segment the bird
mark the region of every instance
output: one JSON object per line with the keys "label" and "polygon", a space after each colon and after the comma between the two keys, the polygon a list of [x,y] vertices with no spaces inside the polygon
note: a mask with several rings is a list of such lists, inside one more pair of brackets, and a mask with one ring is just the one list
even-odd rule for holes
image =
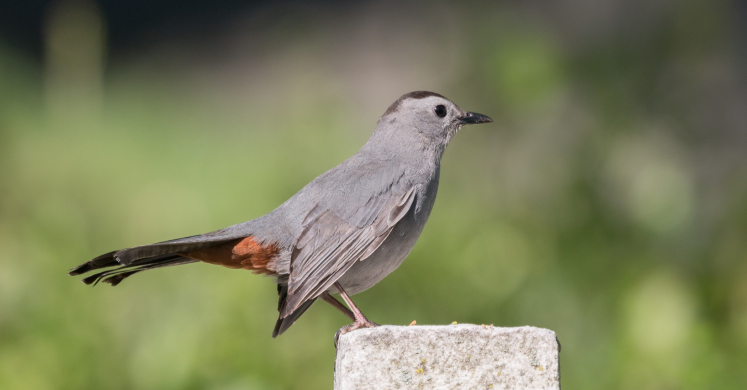
{"label": "bird", "polygon": [[[401,96],[389,106],[379,120],[369,140],[351,157],[313,180],[285,202],[266,215],[208,233],[108,252],[69,270],[69,275],[80,275],[96,270],[101,270],[81,280],[86,284],[96,284],[100,281],[115,286],[134,274],[147,270],[198,262],[245,270],[272,277],[277,285],[279,315],[272,334],[273,338],[282,334],[318,299],[328,302],[354,322],[339,329],[335,337],[357,329],[378,326],[364,315],[350,297],[372,287],[401,265],[417,241],[431,213],[438,191],[441,160],[445,149],[462,126],[493,122],[489,116],[465,111],[440,94],[427,91],[414,91]],[[339,294],[348,307],[333,296]]]}

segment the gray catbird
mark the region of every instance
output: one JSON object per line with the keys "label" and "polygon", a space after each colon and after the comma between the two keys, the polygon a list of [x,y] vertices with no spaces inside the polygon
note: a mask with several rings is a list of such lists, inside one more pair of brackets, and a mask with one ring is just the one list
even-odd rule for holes
{"label": "gray catbird", "polygon": [[[376,326],[362,314],[349,297],[370,288],[398,267],[413,248],[429,216],[437,194],[441,158],[446,146],[463,125],[493,122],[488,116],[464,111],[443,96],[433,92],[417,91],[403,95],[385,111],[369,141],[352,157],[318,177],[273,211],[259,218],[205,234],[109,252],[72,269],[69,275],[77,275],[101,268],[116,267],[87,277],[82,281],[88,285],[102,280],[114,286],[131,275],[145,270],[201,261],[233,268],[245,269],[275,277],[279,296],[279,317],[273,332],[273,337],[283,333],[320,297],[346,314],[354,323],[340,329],[340,334],[362,327]],[[351,310],[331,296],[338,292]]]}

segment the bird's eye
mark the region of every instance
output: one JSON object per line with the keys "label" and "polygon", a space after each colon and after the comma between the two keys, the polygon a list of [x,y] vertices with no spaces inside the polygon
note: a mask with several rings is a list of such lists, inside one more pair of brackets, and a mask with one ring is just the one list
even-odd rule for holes
{"label": "bird's eye", "polygon": [[435,114],[439,117],[442,118],[446,116],[446,109],[444,105],[437,105],[434,110]]}

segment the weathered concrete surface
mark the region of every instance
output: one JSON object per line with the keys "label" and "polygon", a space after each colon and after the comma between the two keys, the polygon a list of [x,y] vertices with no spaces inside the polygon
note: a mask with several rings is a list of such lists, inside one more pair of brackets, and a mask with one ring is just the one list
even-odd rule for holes
{"label": "weathered concrete surface", "polygon": [[335,367],[334,390],[395,389],[559,389],[559,346],[554,331],[531,327],[507,328],[466,324],[442,326],[384,326],[353,331],[340,337]]}

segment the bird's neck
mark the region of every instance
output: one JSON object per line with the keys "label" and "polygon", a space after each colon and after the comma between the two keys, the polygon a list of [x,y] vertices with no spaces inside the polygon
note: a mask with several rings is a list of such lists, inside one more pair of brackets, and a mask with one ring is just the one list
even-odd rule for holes
{"label": "bird's neck", "polygon": [[378,128],[359,152],[370,157],[378,157],[388,159],[392,158],[425,168],[427,166],[435,169],[440,166],[440,162],[446,146],[446,143],[431,138],[421,133],[412,131],[395,133],[392,129],[382,129]]}

